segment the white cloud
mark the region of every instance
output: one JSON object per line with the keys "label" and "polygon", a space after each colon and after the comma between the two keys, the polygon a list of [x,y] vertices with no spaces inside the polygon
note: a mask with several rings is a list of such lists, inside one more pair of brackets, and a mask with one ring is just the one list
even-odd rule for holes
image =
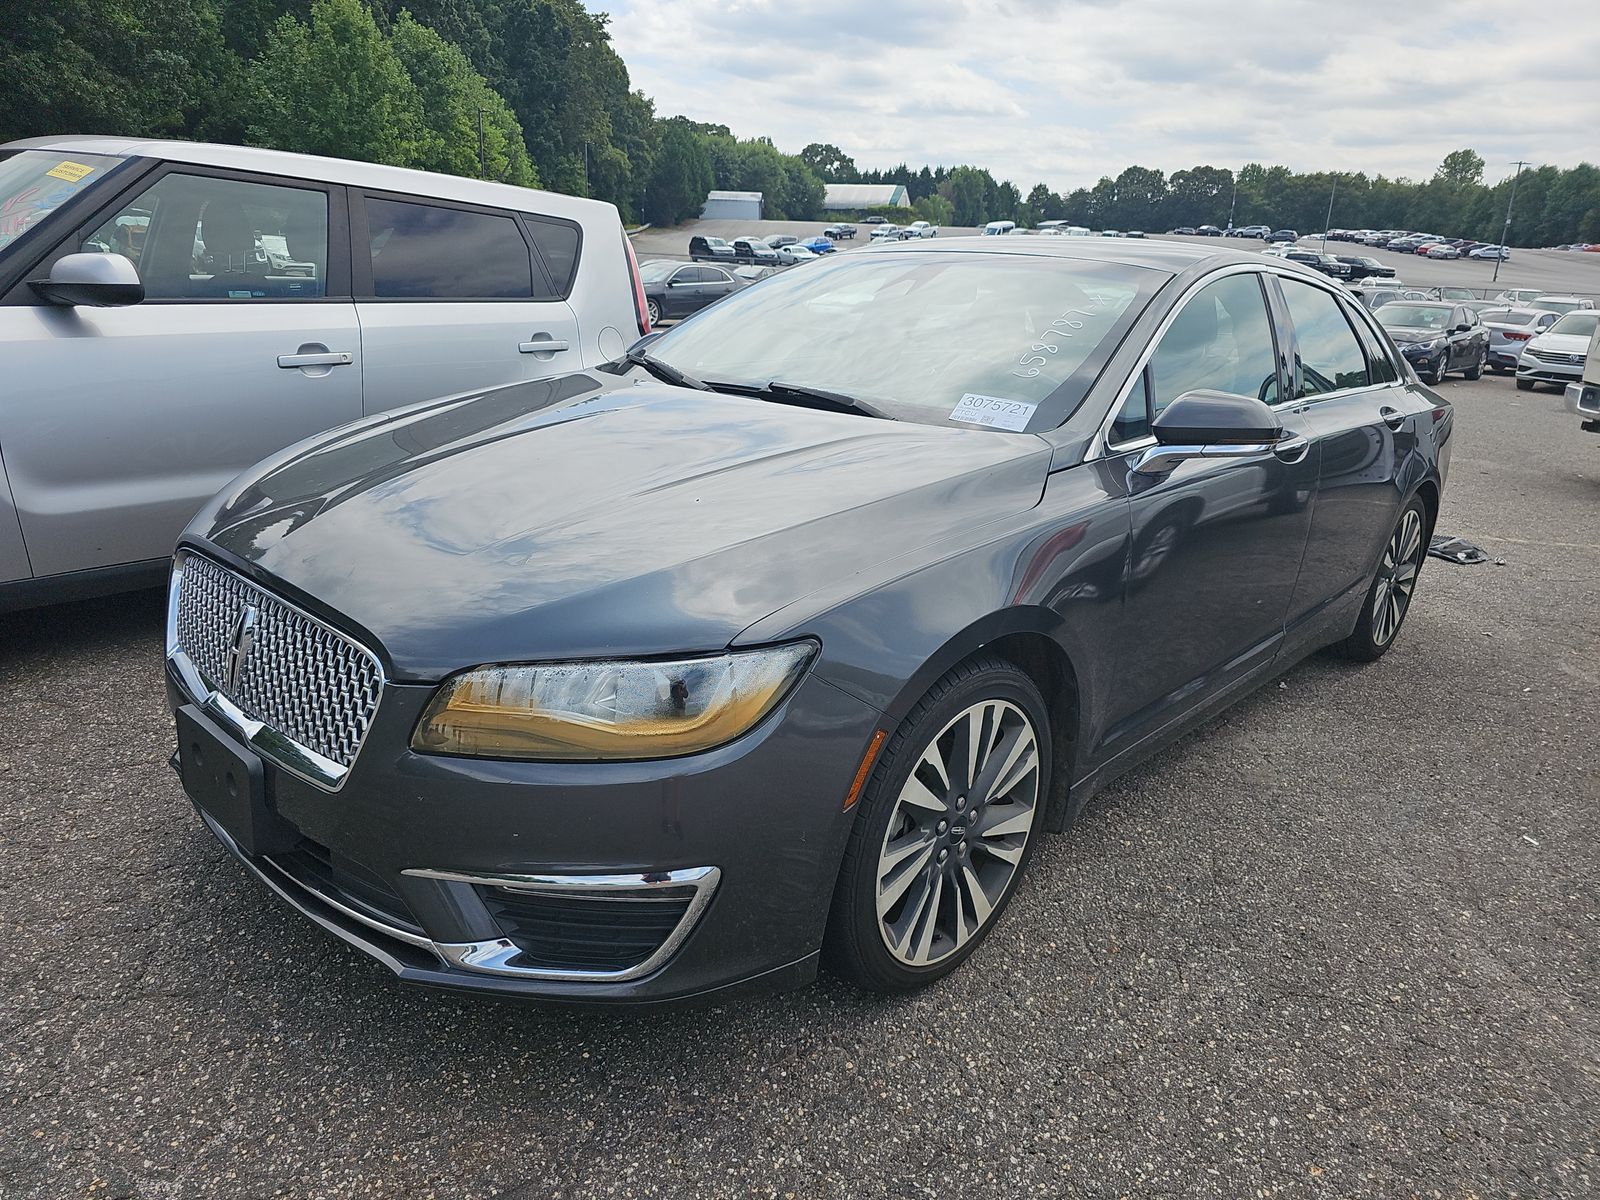
{"label": "white cloud", "polygon": [[1600,124],[1600,11],[1591,0],[1552,0],[1533,9],[1496,0],[1429,2],[1402,8],[1377,0],[1237,0],[1223,6],[1185,0],[668,0],[588,0],[592,8],[611,11],[611,33],[636,86],[655,98],[659,113],[725,124],[741,136],[767,135],[790,153],[813,141],[836,143],[864,167],[972,162],[1028,188],[1041,179],[1058,190],[1087,185],[1134,162],[1170,172],[1200,163],[1236,167],[1246,161],[1426,178],[1449,151],[1468,145],[1485,155],[1492,180],[1516,157],[1568,166],[1597,155],[1593,132]]}

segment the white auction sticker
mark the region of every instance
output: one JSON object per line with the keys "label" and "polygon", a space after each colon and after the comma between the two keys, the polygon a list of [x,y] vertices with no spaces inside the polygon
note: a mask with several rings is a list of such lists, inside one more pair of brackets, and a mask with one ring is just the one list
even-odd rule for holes
{"label": "white auction sticker", "polygon": [[949,416],[951,420],[1022,432],[1036,410],[1037,404],[1021,402],[985,395],[968,393],[963,395]]}

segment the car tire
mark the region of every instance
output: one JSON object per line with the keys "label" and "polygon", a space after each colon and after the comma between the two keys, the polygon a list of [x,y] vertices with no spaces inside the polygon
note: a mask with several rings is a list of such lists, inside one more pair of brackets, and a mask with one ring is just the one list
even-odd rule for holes
{"label": "car tire", "polygon": [[1527,379],[1519,378],[1516,381],[1516,386],[1519,391],[1532,391],[1535,386],[1535,381]]}
{"label": "car tire", "polygon": [[1469,381],[1475,381],[1481,378],[1486,362],[1486,355],[1480,353],[1479,357],[1474,361],[1473,365],[1467,368],[1464,372],[1464,378]]}
{"label": "car tire", "polygon": [[660,323],[662,315],[659,304],[654,298],[647,299],[647,312],[648,322],[653,328]]}
{"label": "car tire", "polygon": [[1420,497],[1413,497],[1402,509],[1384,551],[1354,630],[1329,648],[1337,656],[1360,662],[1375,662],[1392,646],[1408,612],[1428,547],[1428,514]]}
{"label": "car tire", "polygon": [[[923,988],[957,969],[994,928],[1023,875],[1043,828],[1053,759],[1047,708],[1034,682],[1015,665],[993,656],[982,656],[953,668],[918,702],[890,738],[861,797],[838,876],[822,951],[829,969],[867,991],[894,993]],[[974,735],[981,748],[975,776],[988,794],[969,804],[966,762]]]}
{"label": "car tire", "polygon": [[1439,367],[1429,372],[1419,372],[1419,376],[1425,384],[1432,386],[1439,384],[1442,380],[1445,374],[1445,368],[1442,362]]}

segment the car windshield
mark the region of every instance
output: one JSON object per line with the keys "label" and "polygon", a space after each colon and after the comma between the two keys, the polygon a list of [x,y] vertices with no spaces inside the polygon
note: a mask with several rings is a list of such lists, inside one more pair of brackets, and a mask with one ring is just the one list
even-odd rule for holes
{"label": "car windshield", "polygon": [[1387,327],[1412,327],[1430,329],[1443,329],[1451,310],[1448,306],[1440,305],[1407,304],[1391,303],[1378,310],[1378,320]]}
{"label": "car windshield", "polygon": [[10,243],[83,189],[99,181],[125,160],[102,155],[36,150],[26,150],[0,157],[0,252]]}
{"label": "car windshield", "polygon": [[827,258],[805,272],[785,273],[721,302],[652,343],[651,355],[707,383],[759,387],[773,381],[819,389],[862,400],[894,418],[931,424],[988,425],[1004,429],[1038,431],[1056,427],[1074,411],[1128,327],[1169,274],[1127,264],[1036,255],[892,250]]}
{"label": "car windshield", "polygon": [[641,280],[646,283],[652,283],[661,282],[668,278],[682,264],[670,261],[655,260],[645,262],[639,265],[639,271]]}
{"label": "car windshield", "polygon": [[1574,335],[1586,338],[1592,338],[1600,321],[1600,314],[1589,312],[1570,312],[1552,325],[1548,332],[1552,334]]}

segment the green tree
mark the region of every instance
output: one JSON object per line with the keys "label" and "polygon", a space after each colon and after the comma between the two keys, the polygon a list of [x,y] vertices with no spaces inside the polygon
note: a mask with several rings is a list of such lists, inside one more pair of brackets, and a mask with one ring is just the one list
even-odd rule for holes
{"label": "green tree", "polygon": [[952,223],[961,226],[982,225],[989,220],[988,212],[989,194],[995,184],[989,172],[969,166],[959,166],[952,170],[939,189],[939,193],[952,207]]}
{"label": "green tree", "polygon": [[1476,186],[1481,184],[1485,165],[1483,158],[1471,149],[1460,149],[1447,154],[1436,173],[1435,178],[1458,187],[1467,186]]}
{"label": "green tree", "polygon": [[460,49],[402,11],[394,26],[390,45],[417,92],[425,136],[419,140],[408,165],[465,176],[480,176],[521,186],[537,186],[539,178],[528,154],[523,131],[503,99],[491,89]]}
{"label": "green tree", "polygon": [[912,206],[917,219],[925,220],[936,226],[941,226],[954,224],[954,210],[949,201],[936,193],[919,198]]}
{"label": "green tree", "polygon": [[799,157],[822,181],[836,183],[851,183],[859,179],[859,172],[853,159],[843,153],[838,147],[831,144],[811,143],[801,150]]}
{"label": "green tree", "polygon": [[273,25],[250,74],[254,110],[247,134],[252,143],[282,149],[408,166],[427,158],[436,136],[423,119],[420,95],[394,50],[361,0],[314,0],[309,27],[286,14]]}
{"label": "green tree", "polygon": [[660,140],[645,197],[644,216],[654,224],[672,225],[698,215],[705,202],[707,194],[716,184],[710,157],[701,138],[681,118],[664,122]]}

